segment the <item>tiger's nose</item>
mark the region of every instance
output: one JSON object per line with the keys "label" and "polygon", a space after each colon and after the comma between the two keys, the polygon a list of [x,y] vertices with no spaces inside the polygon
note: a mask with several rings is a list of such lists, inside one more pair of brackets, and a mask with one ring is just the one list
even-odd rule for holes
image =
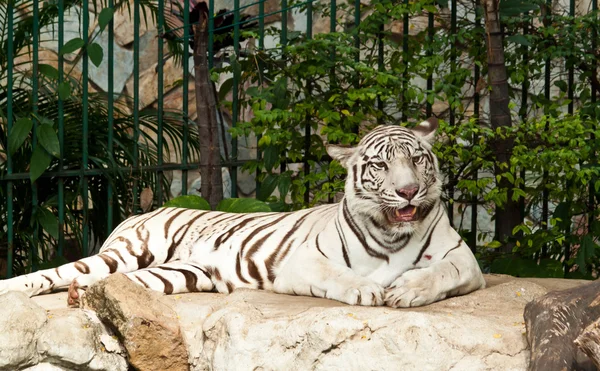
{"label": "tiger's nose", "polygon": [[409,201],[412,200],[419,190],[419,186],[414,184],[400,189],[396,189],[396,193],[401,197]]}

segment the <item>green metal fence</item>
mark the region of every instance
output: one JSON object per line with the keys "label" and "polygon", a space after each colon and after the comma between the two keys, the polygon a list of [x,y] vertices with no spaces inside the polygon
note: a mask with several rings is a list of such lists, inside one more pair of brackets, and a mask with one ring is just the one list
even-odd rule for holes
{"label": "green metal fence", "polygon": [[[0,161],[4,161],[0,173],[0,186],[3,205],[0,227],[0,258],[7,262],[5,274],[8,278],[18,271],[36,270],[53,256],[62,257],[73,233],[77,232],[83,256],[89,253],[127,214],[140,212],[140,191],[149,187],[153,190],[153,207],[161,206],[169,196],[165,177],[168,172],[181,171],[181,194],[188,193],[188,172],[199,168],[192,145],[195,128],[189,113],[190,50],[187,46],[190,39],[190,17],[197,3],[188,1],[136,0],[131,3],[111,0],[93,2],[63,0],[47,3],[35,1],[9,0],[0,4],[2,55],[0,60],[2,88],[0,126]],[[244,58],[240,45],[243,27],[254,23],[258,50],[265,50],[266,17],[280,15],[279,49],[285,54],[290,32],[288,21],[291,13],[305,22],[307,28],[300,30],[308,40],[313,38],[313,1],[301,2],[282,0],[274,11],[265,12],[266,0],[250,3],[233,0],[233,8],[217,14],[221,18],[233,14],[233,23],[223,26],[215,25],[216,14],[226,7],[212,0],[208,2],[209,16],[209,66],[214,67],[215,35],[231,32],[232,44],[228,52],[235,58]],[[118,124],[123,121],[118,102],[120,92],[115,92],[115,64],[122,63],[115,59],[115,19],[110,10],[104,13],[107,23],[103,32],[107,34],[108,42],[103,57],[107,91],[90,93],[90,62],[98,52],[91,47],[99,32],[90,31],[90,15],[99,23],[105,9],[120,9],[132,19],[132,91],[126,91],[131,101],[130,118],[125,126]],[[140,30],[149,18],[156,32],[156,64],[157,96],[152,110],[140,109],[142,92],[140,85],[142,55]],[[165,59],[174,58],[164,47],[169,43],[181,45],[180,66],[181,107],[177,116],[165,108],[165,97],[174,87],[165,85]],[[61,52],[72,40],[65,40],[65,11],[74,7],[80,8],[81,46],[75,53],[81,72],[80,82],[72,82],[66,66],[72,69],[74,64]],[[340,25],[351,31],[359,29],[365,5],[356,0],[341,4],[333,0],[329,2],[329,32],[335,32]],[[449,10],[449,35],[457,34],[459,10],[474,17],[477,27],[481,27],[481,13],[477,1],[451,1],[431,1],[431,5]],[[40,146],[49,153],[46,131],[39,128],[49,123],[56,132],[58,150],[43,173],[32,182],[33,155]],[[73,120],[74,112],[81,115],[80,144],[68,146],[81,152],[78,166],[66,162],[66,143],[72,139],[65,126]],[[56,74],[40,61],[40,39],[42,26],[47,33],[52,28],[52,38],[56,44]],[[238,139],[231,140],[231,155],[222,162],[231,171],[231,197],[238,196],[238,167],[244,163],[238,159]],[[166,123],[181,130],[178,163],[167,163],[165,151],[170,151],[165,137]],[[235,128],[240,119],[240,71],[235,69],[233,76],[230,126]],[[97,102],[98,96],[105,96],[106,120],[104,129],[90,132],[90,123],[95,121],[89,112],[98,112],[96,106],[89,107],[87,102]],[[29,119],[33,126],[19,153],[8,149],[11,135],[23,125],[22,119]],[[397,45],[405,59],[409,57],[411,20],[407,10],[402,17],[402,41]],[[469,243],[474,248],[477,244],[478,201],[473,199],[471,206]],[[384,61],[386,32],[382,26],[375,40],[378,46],[378,70],[385,71],[388,61]],[[568,68],[568,113],[574,112],[575,67]],[[551,77],[552,61],[548,58],[545,69],[544,94],[546,99],[551,100]],[[431,42],[438,30],[434,25],[434,13],[425,11],[427,22],[426,41]],[[461,64],[457,43],[452,43],[449,64],[450,71],[454,72]],[[337,15],[341,5],[353,12],[352,24],[338,22]],[[31,56],[30,70],[23,72],[15,62],[24,53]],[[304,152],[309,153],[313,131],[307,121],[304,131]],[[526,77],[522,84],[521,106],[527,108],[530,81]],[[549,196],[546,192],[542,201],[542,220],[550,219]],[[408,99],[402,99],[399,120],[410,119]],[[127,147],[116,139],[120,131],[131,133],[131,147]],[[474,117],[480,117],[480,92],[475,90],[473,97]],[[459,125],[461,119],[451,106],[447,119],[450,125]],[[143,133],[149,122],[156,123],[155,139]],[[431,74],[425,78],[426,91],[434,91],[435,77]],[[474,81],[479,81],[482,74],[480,64],[475,64],[472,71]],[[433,115],[433,101],[426,100],[423,115]],[[304,175],[311,173],[308,155],[301,162]],[[97,145],[105,149],[106,156],[100,160],[93,148]],[[73,109],[75,92],[82,99],[79,111]],[[577,3],[570,0],[567,11],[574,17]],[[362,41],[357,31],[354,37],[354,46],[360,51]],[[523,63],[527,63],[529,46],[522,45]],[[591,48],[597,50],[597,34],[590,36]],[[453,203],[448,203],[448,211],[452,219],[456,211]],[[592,0],[588,11],[597,12],[597,0]],[[431,47],[426,49],[426,56],[431,57],[438,52]],[[308,186],[303,198],[307,205],[311,199]],[[447,188],[448,199],[454,199],[454,187]],[[411,77],[406,69],[402,77],[405,85]],[[380,99],[376,107],[386,110],[386,102]],[[180,23],[173,22],[174,11],[179,13]],[[335,84],[335,70],[331,70],[330,84]],[[292,163],[284,161],[281,166],[282,173]],[[66,84],[72,84],[70,94],[64,93]],[[410,7],[412,3],[406,0],[398,6]],[[245,12],[254,6],[256,12],[249,16]],[[153,142],[152,146],[142,148],[144,141]],[[597,96],[593,88],[591,98],[595,103]],[[361,54],[356,52],[355,61],[361,61]],[[594,207],[594,200],[590,195],[590,207]],[[54,103],[57,114],[51,114]],[[255,158],[263,158],[258,150]],[[23,166],[30,158],[31,166]],[[24,90],[31,96],[23,98]],[[450,185],[455,183],[450,174]]]}

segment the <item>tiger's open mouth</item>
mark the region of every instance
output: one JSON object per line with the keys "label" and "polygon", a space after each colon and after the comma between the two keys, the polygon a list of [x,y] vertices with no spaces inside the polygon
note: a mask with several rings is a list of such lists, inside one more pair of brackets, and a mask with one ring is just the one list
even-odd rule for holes
{"label": "tiger's open mouth", "polygon": [[393,209],[387,213],[388,220],[392,223],[410,222],[414,221],[418,219],[418,209],[414,206],[410,205],[400,209]]}

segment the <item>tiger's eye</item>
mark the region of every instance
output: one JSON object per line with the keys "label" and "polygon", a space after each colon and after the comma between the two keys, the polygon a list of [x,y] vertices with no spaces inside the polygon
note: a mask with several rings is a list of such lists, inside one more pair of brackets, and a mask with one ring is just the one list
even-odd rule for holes
{"label": "tiger's eye", "polygon": [[375,162],[370,164],[372,167],[378,170],[387,170],[387,164],[384,162]]}

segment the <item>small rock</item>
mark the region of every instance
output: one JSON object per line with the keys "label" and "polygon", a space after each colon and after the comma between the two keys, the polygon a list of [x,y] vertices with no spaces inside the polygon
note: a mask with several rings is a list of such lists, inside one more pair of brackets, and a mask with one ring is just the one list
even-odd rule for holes
{"label": "small rock", "polygon": [[188,370],[188,354],[176,314],[171,307],[164,302],[161,294],[147,290],[131,281],[122,274],[116,274],[91,286],[87,291],[82,300],[85,307],[94,310],[102,321],[111,325],[116,331],[128,353],[130,364],[138,370]]}

